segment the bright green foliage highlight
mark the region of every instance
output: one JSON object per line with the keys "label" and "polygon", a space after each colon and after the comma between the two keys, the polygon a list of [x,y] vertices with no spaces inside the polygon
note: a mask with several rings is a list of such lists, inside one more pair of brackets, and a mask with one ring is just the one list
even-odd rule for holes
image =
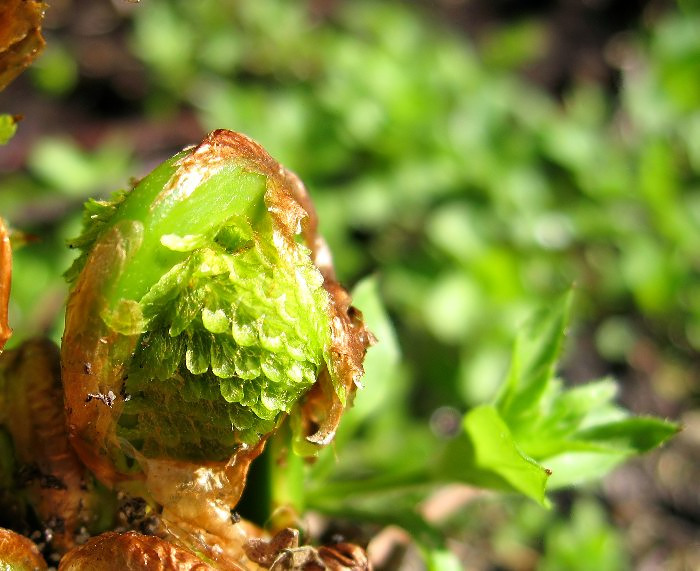
{"label": "bright green foliage highlight", "polygon": [[177,196],[181,186],[170,194],[161,194],[174,175],[181,154],[159,166],[129,193],[117,194],[111,202],[89,201],[85,209],[83,234],[71,243],[84,251],[68,273],[69,282],[76,279],[94,245],[111,232],[120,231],[131,247],[125,266],[106,287],[106,304],[101,315],[109,328],[125,335],[141,335],[126,374],[125,391],[129,396],[119,421],[118,434],[147,456],[215,460],[227,459],[239,443],[256,444],[260,437],[273,429],[281,412],[289,412],[296,401],[315,382],[330,343],[329,302],[321,274],[313,264],[307,247],[296,243],[281,247],[263,198],[266,189],[265,178],[233,163],[199,182],[184,200]]}
{"label": "bright green foliage highlight", "polygon": [[456,556],[446,548],[436,548],[438,549],[426,550],[425,557],[425,561],[428,571],[461,571],[463,568],[462,564]]}
{"label": "bright green foliage highlight", "polygon": [[97,148],[87,151],[70,139],[61,137],[44,137],[32,148],[28,157],[28,166],[43,186],[51,188],[53,192],[68,197],[81,197],[93,195],[97,189],[102,189],[113,180],[122,180],[129,168],[129,161],[132,150],[126,147],[116,138],[107,140]]}

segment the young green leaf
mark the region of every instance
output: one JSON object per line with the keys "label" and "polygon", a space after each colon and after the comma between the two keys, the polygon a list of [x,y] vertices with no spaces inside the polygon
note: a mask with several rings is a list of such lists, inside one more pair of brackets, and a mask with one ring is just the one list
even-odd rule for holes
{"label": "young green leaf", "polygon": [[447,481],[460,481],[487,488],[521,493],[545,505],[545,488],[549,471],[521,452],[507,425],[495,407],[488,405],[483,405],[473,409],[466,414],[463,421],[463,432],[448,445],[436,467],[435,478]]}
{"label": "young green leaf", "polygon": [[620,449],[626,449],[634,453],[643,453],[655,448],[678,432],[678,426],[674,423],[652,417],[632,417],[609,423],[594,425],[576,432],[576,437],[587,441],[605,443]]}
{"label": "young green leaf", "polygon": [[588,427],[574,432],[568,440],[564,441],[558,453],[550,455],[545,461],[552,470],[553,474],[549,485],[552,489],[581,483],[601,477],[618,465],[632,456],[644,453],[664,443],[679,431],[679,427],[676,423],[652,417],[636,417],[624,416],[618,420],[599,424],[593,423]]}
{"label": "young green leaf", "polygon": [[567,325],[573,292],[569,291],[549,308],[533,316],[518,335],[513,351],[511,365],[503,388],[496,401],[496,406],[505,420],[511,422],[531,411],[544,393],[554,375],[555,364],[560,352]]}
{"label": "young green leaf", "polygon": [[[629,412],[614,403],[617,387],[612,380],[606,379],[565,390],[562,382],[554,377],[555,366],[567,324],[571,297],[569,292],[547,310],[537,314],[517,337],[510,370],[490,416],[492,432],[472,423],[457,442],[464,440],[469,443],[469,450],[487,449],[492,456],[480,466],[490,465],[492,475],[505,476],[505,471],[497,466],[508,458],[503,448],[500,453],[491,442],[496,434],[508,434],[505,440],[527,458],[547,466],[553,475],[548,481],[548,487],[558,487],[581,482],[601,476],[631,455],[643,453],[661,444],[678,431],[677,424],[659,419],[631,417]],[[498,489],[503,484],[494,478],[482,478],[480,485]],[[466,414],[465,423],[477,412],[484,415],[480,407]],[[496,431],[494,414],[503,425]],[[473,479],[480,472],[472,470],[469,477]],[[532,492],[521,491],[533,498]],[[485,427],[490,425],[481,419]]]}
{"label": "young green leaf", "polygon": [[611,404],[617,393],[617,385],[610,379],[592,382],[566,390],[563,390],[561,381],[555,379],[551,381],[549,389],[538,404],[537,411],[528,418],[529,422],[511,423],[511,430],[525,452],[533,458],[547,458],[563,452],[589,447],[584,443],[575,441],[573,436],[580,427],[591,424],[616,420],[624,416],[625,412]]}

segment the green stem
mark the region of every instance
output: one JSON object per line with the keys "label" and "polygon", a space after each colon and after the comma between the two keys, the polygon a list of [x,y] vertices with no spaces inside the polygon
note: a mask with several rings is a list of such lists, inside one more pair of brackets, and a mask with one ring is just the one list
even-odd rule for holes
{"label": "green stem", "polygon": [[296,527],[298,523],[298,515],[302,513],[305,507],[304,486],[305,466],[302,458],[293,453],[291,444],[292,436],[288,424],[284,423],[268,440],[265,450],[261,456],[252,463],[248,478],[248,484],[237,508],[240,515],[259,525],[275,530],[287,527]]}
{"label": "green stem", "polygon": [[310,490],[307,495],[307,503],[310,508],[324,511],[329,504],[340,502],[344,504],[353,496],[367,496],[387,492],[396,492],[409,489],[418,489],[430,486],[432,482],[431,474],[428,469],[421,468],[409,471],[378,475],[370,478],[326,483],[321,483]]}
{"label": "green stem", "polygon": [[268,446],[267,464],[270,475],[270,504],[271,516],[270,523],[273,529],[277,529],[296,525],[299,515],[305,510],[305,460],[292,451],[292,434],[288,423],[284,423],[280,428],[270,439]]}

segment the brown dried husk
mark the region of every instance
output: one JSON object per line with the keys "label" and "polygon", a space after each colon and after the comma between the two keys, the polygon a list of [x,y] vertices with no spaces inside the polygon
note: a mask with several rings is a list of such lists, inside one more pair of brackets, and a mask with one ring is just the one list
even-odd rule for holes
{"label": "brown dried husk", "polygon": [[17,349],[6,351],[0,358],[0,372],[5,379],[3,397],[7,405],[5,427],[11,435],[17,463],[29,469],[28,481],[21,483],[43,526],[53,527],[51,544],[54,551],[63,553],[75,546],[75,536],[80,528],[90,523],[96,497],[90,492],[88,474],[69,444],[64,415],[58,348],[50,340],[38,339],[26,342]]}
{"label": "brown dried husk", "polygon": [[3,0],[0,4],[0,91],[4,88],[32,62],[41,52],[45,44],[44,40],[41,34],[41,24],[46,6],[43,2],[34,0]]}
{"label": "brown dried husk", "polygon": [[83,545],[69,552],[60,562],[59,571],[209,571],[215,569],[192,553],[158,537],[142,535],[135,532],[119,533],[109,532],[90,539]]}
{"label": "brown dried husk", "polygon": [[6,529],[0,528],[0,568],[5,569],[10,569],[14,571],[43,571],[48,568],[36,545],[29,539],[17,533]]}

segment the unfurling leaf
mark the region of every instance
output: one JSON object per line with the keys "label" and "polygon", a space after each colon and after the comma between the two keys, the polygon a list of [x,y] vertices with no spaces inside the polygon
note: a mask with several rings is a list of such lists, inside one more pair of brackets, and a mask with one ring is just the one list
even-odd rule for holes
{"label": "unfurling leaf", "polygon": [[[106,483],[146,479],[146,490],[161,504],[166,496],[171,509],[181,503],[180,516],[200,500],[213,502],[209,516],[199,509],[200,524],[223,505],[232,507],[240,495],[250,461],[260,453],[268,436],[288,414],[292,416],[297,449],[308,454],[331,441],[344,407],[361,379],[364,354],[371,337],[345,291],[335,280],[326,245],[317,233],[314,209],[300,180],[271,158],[258,144],[238,133],[215,130],[199,146],[185,150],[156,168],[129,192],[116,194],[111,201],[87,203],[82,235],[71,243],[83,252],[66,275],[72,285],[63,340],[63,376],[72,441],[82,460]],[[111,394],[115,399],[87,399],[90,394]]]}
{"label": "unfurling leaf", "polygon": [[501,393],[497,400],[497,406],[502,416],[511,422],[522,416],[526,416],[537,403],[554,377],[554,371],[567,326],[572,296],[572,291],[556,301],[550,308],[541,311],[530,319],[517,336],[512,355],[510,368]]}

